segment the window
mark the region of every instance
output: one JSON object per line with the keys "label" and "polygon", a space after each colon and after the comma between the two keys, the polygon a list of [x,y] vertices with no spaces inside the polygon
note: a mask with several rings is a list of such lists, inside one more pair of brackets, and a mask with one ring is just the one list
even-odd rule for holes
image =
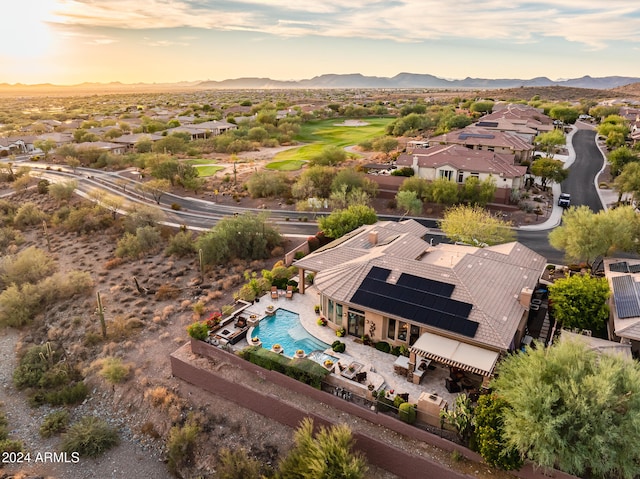
{"label": "window", "polygon": [[395,340],[396,330],[396,320],[394,319],[388,318],[387,337],[389,339]]}
{"label": "window", "polygon": [[335,317],[335,321],[334,321],[337,326],[342,326],[343,322],[342,323],[343,313],[343,305],[336,302],[335,307],[336,314]]}
{"label": "window", "polygon": [[327,308],[327,319],[330,321],[335,322],[334,311],[334,304],[333,300],[329,299],[328,301]]}
{"label": "window", "polygon": [[397,339],[401,341],[407,341],[408,324],[405,322],[400,322],[399,325],[398,335]]}
{"label": "window", "polygon": [[460,183],[462,183],[464,179],[464,173],[463,171],[459,171],[458,174],[458,178],[457,182]]}
{"label": "window", "polygon": [[453,171],[449,170],[440,170],[439,174],[440,176],[440,178],[446,178],[447,180],[451,180],[452,178]]}

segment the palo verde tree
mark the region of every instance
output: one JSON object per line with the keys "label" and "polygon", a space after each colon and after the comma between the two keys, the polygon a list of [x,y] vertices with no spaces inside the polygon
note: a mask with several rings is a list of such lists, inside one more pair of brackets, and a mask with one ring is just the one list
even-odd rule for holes
{"label": "palo verde tree", "polygon": [[410,214],[415,216],[422,212],[423,204],[421,200],[417,196],[415,191],[404,190],[406,191],[399,191],[396,195],[396,202],[397,206],[400,210],[404,211],[403,216]]}
{"label": "palo verde tree", "polygon": [[442,230],[449,239],[477,246],[482,246],[493,245],[510,242],[515,240],[515,233],[511,226],[511,222],[506,222],[493,216],[487,211],[480,207],[476,206],[472,206],[458,205],[451,208],[446,211],[442,220],[439,220],[439,225]]}
{"label": "palo verde tree", "polygon": [[582,206],[575,208],[570,208],[564,213],[562,225],[551,231],[549,235],[549,243],[556,249],[563,251],[568,261],[592,263],[599,256],[603,256],[618,251],[632,252],[637,251],[637,245],[635,240],[640,232],[640,222],[632,207],[626,206],[594,213],[586,206]]}
{"label": "palo verde tree", "polygon": [[587,274],[576,274],[555,281],[549,288],[549,299],[552,306],[553,316],[563,327],[569,329],[576,328],[594,331],[597,336],[602,336],[606,331],[606,323],[609,317],[609,310],[607,302],[610,292],[606,278],[591,277]]}
{"label": "palo verde tree", "polygon": [[626,146],[622,146],[612,151],[609,155],[609,161],[611,165],[611,172],[613,176],[619,175],[627,164],[634,162],[638,162],[640,158],[637,152],[632,150]]}
{"label": "palo verde tree", "polygon": [[614,181],[614,187],[618,192],[618,203],[622,202],[622,197],[624,193],[630,193],[637,202],[640,198],[640,162],[634,161],[625,165],[624,166],[619,174]]}
{"label": "palo verde tree", "polygon": [[640,448],[636,447],[640,439],[640,366],[634,361],[619,355],[597,353],[578,340],[561,340],[550,347],[527,348],[524,353],[507,356],[497,368],[497,375],[491,384],[493,391],[510,406],[503,409],[503,437],[508,447],[513,447],[524,457],[540,467],[555,467],[565,472],[583,477],[612,477],[632,479],[640,475]]}
{"label": "palo verde tree", "polygon": [[554,129],[554,130],[547,132],[541,134],[535,137],[534,142],[540,149],[542,149],[547,157],[551,157],[557,150],[558,147],[565,145],[566,141],[564,133],[558,129]]}

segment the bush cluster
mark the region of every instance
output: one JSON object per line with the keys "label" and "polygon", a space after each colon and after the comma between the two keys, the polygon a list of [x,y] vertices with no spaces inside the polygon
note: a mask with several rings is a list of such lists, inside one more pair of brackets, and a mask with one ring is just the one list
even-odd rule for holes
{"label": "bush cluster", "polygon": [[69,453],[78,452],[82,457],[97,457],[119,443],[118,432],[105,421],[93,416],[85,416],[78,422],[72,425],[64,435],[61,447],[61,451]]}
{"label": "bush cluster", "polygon": [[346,349],[346,344],[339,340],[337,340],[333,342],[331,346],[333,351],[336,352],[340,353],[344,353]]}
{"label": "bush cluster", "polygon": [[42,437],[47,438],[65,431],[66,430],[70,420],[70,416],[67,410],[62,409],[62,410],[55,411],[47,415],[40,427],[39,432]]}

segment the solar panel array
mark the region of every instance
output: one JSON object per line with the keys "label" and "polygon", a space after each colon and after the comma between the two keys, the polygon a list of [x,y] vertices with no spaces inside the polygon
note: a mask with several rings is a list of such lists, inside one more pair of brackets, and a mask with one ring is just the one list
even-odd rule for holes
{"label": "solar panel array", "polygon": [[629,273],[629,267],[627,261],[622,261],[624,262],[612,263],[609,266],[609,270],[613,272]]}
{"label": "solar panel array", "polygon": [[474,305],[450,298],[455,285],[402,273],[395,284],[385,282],[391,272],[387,268],[373,267],[358,288],[351,298],[351,302],[365,307],[404,318],[410,320],[470,337],[475,336],[479,323],[467,319]]}
{"label": "solar panel array", "polygon": [[468,138],[474,138],[491,139],[495,138],[495,135],[491,134],[470,133],[461,133],[458,138],[461,140],[464,140]]}
{"label": "solar panel array", "polygon": [[623,276],[612,277],[612,281],[614,300],[617,313],[620,319],[640,316],[640,302],[638,298],[638,286],[631,276],[627,275]]}
{"label": "solar panel array", "polygon": [[494,127],[492,128],[498,127],[499,123],[495,121],[478,121],[477,124],[477,126],[482,127]]}

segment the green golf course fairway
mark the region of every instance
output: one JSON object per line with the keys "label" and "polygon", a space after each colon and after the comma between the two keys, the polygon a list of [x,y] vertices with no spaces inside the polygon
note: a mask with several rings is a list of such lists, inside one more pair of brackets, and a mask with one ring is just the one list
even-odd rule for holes
{"label": "green golf course fairway", "polygon": [[366,122],[367,126],[335,126],[348,120],[343,118],[334,118],[329,120],[313,121],[302,124],[299,134],[295,136],[295,140],[309,144],[303,146],[278,153],[274,158],[274,163],[279,163],[278,167],[273,169],[284,169],[284,162],[294,161],[298,162],[307,161],[322,151],[325,147],[334,146],[341,148],[358,144],[365,140],[371,140],[385,135],[385,129],[388,124],[395,120],[395,118],[364,118],[358,121]]}

